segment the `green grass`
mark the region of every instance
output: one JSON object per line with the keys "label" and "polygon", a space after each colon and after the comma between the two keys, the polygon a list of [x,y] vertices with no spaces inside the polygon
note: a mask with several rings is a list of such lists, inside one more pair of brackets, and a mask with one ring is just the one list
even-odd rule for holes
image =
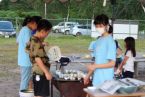
{"label": "green grass", "polygon": [[[70,36],[57,36],[53,35],[53,36],[50,35],[45,41],[49,42],[50,45],[58,45],[61,49],[61,51],[63,55],[68,54],[84,54],[89,53],[88,48],[89,44],[93,39],[91,37],[85,36],[78,37]],[[17,65],[17,48],[16,39],[14,38],[0,38],[0,65],[4,65],[6,64],[8,66],[12,67]],[[136,48],[137,52],[145,52],[145,39],[141,39],[143,40],[136,40]],[[124,48],[124,41],[123,40],[119,40],[119,42],[122,48]],[[124,49],[122,50],[126,51]],[[10,65],[13,64],[15,65]]]}
{"label": "green grass", "polygon": [[[78,37],[70,36],[55,35],[51,35],[44,41],[46,41],[51,45],[56,45],[60,47],[61,49],[62,54],[64,55],[73,54],[73,55],[76,54],[87,54],[89,53],[88,48],[89,44],[93,39],[91,37],[85,36]],[[4,38],[0,37],[0,72],[1,70],[0,75],[0,77],[11,76],[11,72],[8,72],[9,69],[13,70],[14,69],[17,67],[18,67],[17,64],[17,48],[16,39],[14,38]],[[137,52],[140,52],[145,53],[145,39],[141,39],[143,40],[136,40],[136,48]],[[121,45],[122,48],[124,48],[124,42],[123,40],[118,40],[120,45]],[[124,49],[122,50],[125,51]]]}
{"label": "green grass", "polygon": [[86,36],[81,37],[67,36],[56,37],[52,36],[54,37],[49,37],[46,39],[47,43],[48,41],[50,45],[56,45],[60,47],[62,52],[62,53],[66,54],[75,53],[88,53],[88,46],[92,39],[90,37]]}
{"label": "green grass", "polygon": [[1,36],[0,41],[0,66],[6,66],[4,65],[11,67],[15,68],[13,67],[16,66],[17,62],[17,48],[16,39],[14,38],[2,38]]}

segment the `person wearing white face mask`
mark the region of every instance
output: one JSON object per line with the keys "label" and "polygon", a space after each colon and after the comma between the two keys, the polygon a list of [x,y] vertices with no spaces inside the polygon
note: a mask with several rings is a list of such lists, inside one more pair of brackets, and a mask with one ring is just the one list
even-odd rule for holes
{"label": "person wearing white face mask", "polygon": [[110,25],[109,27],[109,19],[106,15],[102,14],[100,15],[98,15],[95,19],[94,24],[99,34],[100,32],[101,36],[101,37],[95,41],[93,49],[94,48],[95,48],[94,50],[95,62],[92,64],[87,65],[88,73],[84,79],[84,84],[88,84],[89,83],[89,79],[92,74],[93,74],[93,78],[92,85],[94,86],[98,86],[107,80],[112,80],[114,77],[114,67],[116,59],[116,45],[111,34],[113,29]]}
{"label": "person wearing white face mask", "polygon": [[101,37],[105,32],[108,32],[110,27],[110,25],[106,26],[108,27],[100,27],[96,28],[97,32],[100,33]]}

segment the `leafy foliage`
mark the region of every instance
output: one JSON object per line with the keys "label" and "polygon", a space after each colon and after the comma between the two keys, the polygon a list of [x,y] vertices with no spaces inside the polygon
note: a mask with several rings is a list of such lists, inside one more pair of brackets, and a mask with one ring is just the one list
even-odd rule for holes
{"label": "leafy foliage", "polygon": [[[68,14],[70,18],[93,18],[93,16],[99,14],[103,13],[108,15],[110,17],[114,16],[114,18],[123,19],[145,19],[144,14],[145,14],[141,6],[141,3],[138,1],[140,0],[116,0],[116,4],[114,5],[113,6],[110,2],[110,0],[107,0],[107,5],[104,7],[102,6],[103,2],[103,0],[81,0],[81,2],[76,2],[76,0],[67,0],[70,2],[67,2],[63,3],[58,0],[52,0],[52,2],[48,3],[47,4],[47,18],[57,19],[60,18],[66,18]],[[24,17],[27,15],[39,15],[44,16],[44,6],[45,0],[17,0],[17,2],[15,3],[10,2],[10,0],[3,0],[0,4],[0,9],[1,9],[0,13],[0,17],[10,17],[8,16],[17,17]],[[69,9],[69,13],[68,12]]]}

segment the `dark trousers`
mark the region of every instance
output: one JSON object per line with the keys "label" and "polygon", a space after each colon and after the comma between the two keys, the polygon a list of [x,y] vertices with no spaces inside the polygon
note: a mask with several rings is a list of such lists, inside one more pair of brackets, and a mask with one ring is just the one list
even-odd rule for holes
{"label": "dark trousers", "polygon": [[[34,95],[37,96],[43,96],[44,97],[49,96],[49,87],[50,89],[49,85],[49,83],[50,85],[49,80],[46,79],[45,75],[43,75],[35,74],[34,72],[33,77],[34,91]],[[39,77],[39,78],[38,79],[38,77]]]}
{"label": "dark trousers", "polygon": [[124,71],[123,74],[123,78],[133,78],[134,74],[133,72],[128,71]]}

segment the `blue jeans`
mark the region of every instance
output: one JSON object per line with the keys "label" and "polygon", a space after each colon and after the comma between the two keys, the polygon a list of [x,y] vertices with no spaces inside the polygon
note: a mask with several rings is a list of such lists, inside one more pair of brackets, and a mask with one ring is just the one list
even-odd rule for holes
{"label": "blue jeans", "polygon": [[28,89],[30,79],[31,79],[32,66],[27,67],[21,66],[20,67],[21,80],[20,87],[20,91],[23,90]]}

